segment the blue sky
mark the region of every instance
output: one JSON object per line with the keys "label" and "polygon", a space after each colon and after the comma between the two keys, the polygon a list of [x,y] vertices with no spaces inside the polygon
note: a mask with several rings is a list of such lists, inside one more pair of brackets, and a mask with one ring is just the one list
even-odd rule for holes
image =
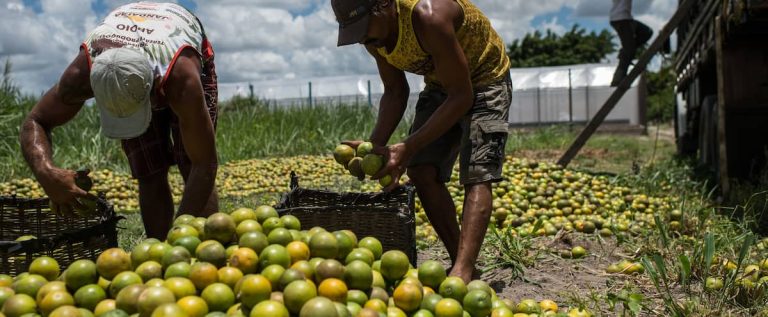
{"label": "blue sky", "polygon": [[[330,9],[330,0],[167,0],[177,2],[192,10],[201,19],[216,51],[217,70],[224,99],[250,82],[270,80],[310,79],[316,77],[348,75],[375,74],[376,68],[372,58],[359,46],[338,48],[334,45],[338,26]],[[10,59],[14,66],[13,78],[26,92],[39,93],[54,84],[63,70],[76,54],[79,43],[112,8],[131,1],[125,0],[4,0],[0,7],[0,60]],[[610,0],[472,0],[490,19],[497,31],[507,43],[535,30],[551,29],[555,32],[563,32],[578,24],[590,30],[610,29],[607,18]],[[635,17],[658,31],[676,7],[678,0],[643,0],[635,6]]]}
{"label": "blue sky", "polygon": [[576,15],[574,9],[569,7],[564,6],[555,12],[551,12],[535,16],[530,24],[535,28],[542,28],[544,27],[554,20],[556,20],[558,24],[565,27],[577,24],[589,30],[599,31],[605,29],[610,29],[610,25],[604,17],[581,17]]}

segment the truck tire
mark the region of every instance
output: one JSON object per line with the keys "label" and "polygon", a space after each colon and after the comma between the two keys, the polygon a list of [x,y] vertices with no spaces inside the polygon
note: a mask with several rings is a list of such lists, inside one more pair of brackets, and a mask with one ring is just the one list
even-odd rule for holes
{"label": "truck tire", "polygon": [[699,124],[697,119],[692,120],[691,117],[696,117],[697,113],[696,110],[690,109],[685,113],[681,113],[677,98],[675,99],[675,114],[674,118],[676,143],[677,147],[677,154],[682,157],[689,158],[693,157],[697,151],[697,140],[694,135],[693,131],[698,131],[698,127],[691,127],[692,124]]}
{"label": "truck tire", "polygon": [[719,176],[719,155],[718,128],[718,118],[717,95],[709,95],[704,97],[700,107],[698,140],[699,153],[698,158],[699,166],[705,168],[711,175],[713,179],[717,180]]}

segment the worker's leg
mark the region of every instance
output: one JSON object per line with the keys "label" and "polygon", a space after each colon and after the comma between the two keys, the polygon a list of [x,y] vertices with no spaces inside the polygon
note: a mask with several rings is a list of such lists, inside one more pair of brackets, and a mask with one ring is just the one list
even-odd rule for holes
{"label": "worker's leg", "polygon": [[629,67],[633,58],[634,58],[637,48],[634,27],[634,20],[623,20],[619,21],[612,21],[611,25],[616,31],[619,37],[621,44],[621,48],[618,55],[619,61],[612,80],[611,85],[613,87],[617,86],[626,76]]}
{"label": "worker's leg", "polygon": [[168,171],[166,170],[138,179],[139,187],[139,202],[142,218],[146,232],[147,238],[156,238],[161,240],[165,239],[173,221],[173,204],[171,192],[167,177]]}
{"label": "worker's leg", "polygon": [[[446,248],[452,262],[455,261],[458,248],[459,230],[456,215],[456,208],[445,183],[451,180],[452,170],[457,158],[462,135],[461,124],[456,124],[447,132],[414,155],[408,164],[407,173],[411,182],[416,186],[416,191],[428,218],[433,227]],[[420,94],[416,107],[416,111],[411,132],[417,131],[443,103],[448,96],[437,87],[429,87]]]}
{"label": "worker's leg", "polygon": [[502,180],[503,165],[505,158],[505,149],[508,133],[508,125],[509,109],[512,99],[512,86],[509,77],[476,92],[475,103],[469,115],[470,119],[463,122],[463,135],[461,148],[460,179],[465,188],[465,197],[462,215],[461,232],[456,262],[450,274],[461,278],[468,283],[473,277],[475,269],[475,264],[486,234],[492,210],[493,199],[491,184]]}
{"label": "worker's leg", "polygon": [[171,225],[173,217],[173,202],[167,176],[169,167],[173,165],[173,155],[171,151],[170,136],[170,109],[163,110],[153,111],[151,121],[147,130],[139,137],[122,141],[122,146],[128,160],[133,178],[137,178],[139,185],[139,204],[147,236],[164,240]]}
{"label": "worker's leg", "polygon": [[485,237],[490,219],[493,199],[491,189],[491,181],[473,184],[465,186],[465,197],[462,216],[462,222],[458,252],[454,267],[450,274],[461,278],[467,283],[472,280],[472,276],[475,269],[475,264]]}
{"label": "worker's leg", "polygon": [[633,20],[634,26],[634,32],[636,47],[641,47],[649,41],[653,35],[653,30],[649,27],[641,22],[637,21],[638,20]]}
{"label": "worker's leg", "polygon": [[436,233],[443,243],[453,263],[456,259],[458,248],[460,231],[457,221],[456,207],[450,194],[444,182],[438,178],[438,170],[435,166],[427,165],[422,165],[418,166],[413,166],[408,168],[408,175],[410,179],[415,186],[419,198],[427,216]]}

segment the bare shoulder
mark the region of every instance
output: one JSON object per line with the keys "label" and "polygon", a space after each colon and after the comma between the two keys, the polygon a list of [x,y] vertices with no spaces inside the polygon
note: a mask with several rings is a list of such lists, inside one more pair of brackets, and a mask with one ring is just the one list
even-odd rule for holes
{"label": "bare shoulder", "polygon": [[415,26],[430,27],[450,27],[454,25],[454,21],[461,18],[462,14],[461,6],[454,0],[421,0],[416,5],[413,12],[413,18]]}
{"label": "bare shoulder", "polygon": [[197,113],[197,108],[188,106],[189,105],[205,105],[204,98],[204,93],[201,80],[202,64],[199,53],[192,49],[185,49],[177,56],[172,68],[164,84],[163,89],[173,111],[182,119],[188,115]]}
{"label": "bare shoulder", "polygon": [[90,81],[90,66],[88,60],[87,53],[81,49],[77,56],[67,67],[60,78],[56,88],[62,102],[66,104],[80,104],[93,96]]}
{"label": "bare shoulder", "polygon": [[179,82],[183,82],[189,80],[191,76],[199,79],[202,72],[201,56],[192,48],[188,48],[180,52],[168,76],[167,81],[168,79],[167,85],[175,84]]}
{"label": "bare shoulder", "polygon": [[459,4],[452,0],[421,0],[414,9],[412,18],[415,32],[423,49],[430,54],[435,54],[444,51],[456,41],[456,30],[461,23],[462,16],[463,12]]}

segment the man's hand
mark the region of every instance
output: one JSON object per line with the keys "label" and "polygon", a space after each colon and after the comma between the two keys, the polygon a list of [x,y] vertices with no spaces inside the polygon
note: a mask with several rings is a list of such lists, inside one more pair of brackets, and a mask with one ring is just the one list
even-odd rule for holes
{"label": "man's hand", "polygon": [[385,160],[385,164],[381,170],[370,178],[375,179],[379,179],[387,175],[391,176],[392,180],[390,184],[383,189],[384,192],[389,192],[399,186],[399,178],[405,173],[407,165],[414,153],[412,153],[405,143],[398,143],[390,146],[375,146],[373,151],[374,153],[384,155]]}
{"label": "man's hand", "polygon": [[77,173],[74,171],[52,167],[46,173],[45,177],[39,180],[46,194],[50,198],[51,204],[50,209],[57,214],[61,216],[74,216],[77,209],[86,209],[87,207],[78,199],[85,199],[96,200],[96,198],[76,185],[76,177]]}

